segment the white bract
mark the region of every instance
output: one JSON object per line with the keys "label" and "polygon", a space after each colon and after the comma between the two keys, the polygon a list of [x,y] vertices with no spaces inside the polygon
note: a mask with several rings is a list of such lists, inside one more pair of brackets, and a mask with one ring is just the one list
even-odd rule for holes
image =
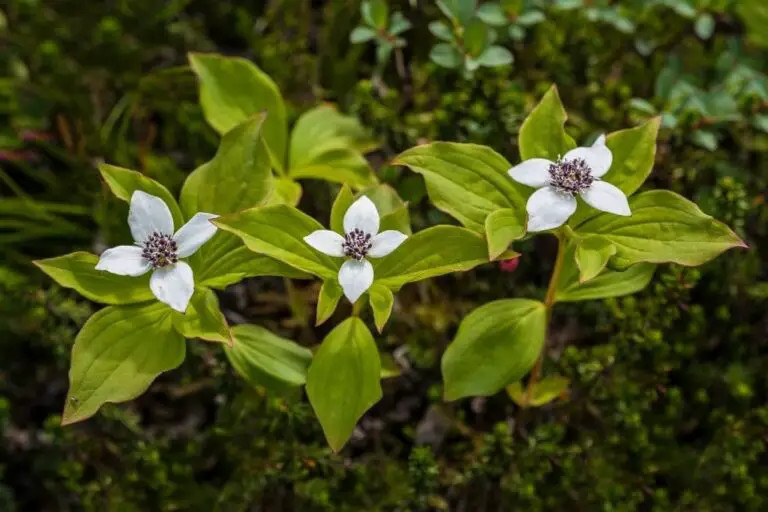
{"label": "white bract", "polygon": [[527,231],[532,232],[544,231],[562,226],[577,209],[577,194],[588,204],[599,210],[623,216],[631,215],[626,195],[617,187],[599,179],[609,171],[612,161],[612,153],[605,143],[605,136],[600,136],[591,147],[580,147],[567,152],[557,163],[540,157],[527,160],[509,170],[509,175],[518,182],[539,189],[530,196],[527,204],[528,220]]}
{"label": "white bract", "polygon": [[125,276],[140,276],[154,270],[150,279],[150,287],[157,300],[180,312],[185,312],[194,290],[194,281],[191,266],[178,259],[190,256],[215,234],[217,229],[210,221],[218,215],[206,213],[197,213],[174,234],[174,223],[170,209],[162,199],[141,191],[135,191],[131,198],[128,222],[135,244],[115,247],[103,252],[96,266],[96,270],[102,270]]}
{"label": "white bract", "polygon": [[389,230],[379,233],[380,217],[374,204],[368,197],[362,196],[349,207],[343,218],[344,236],[330,230],[318,230],[303,238],[305,242],[315,249],[330,256],[350,258],[341,267],[338,276],[339,283],[346,297],[353,303],[372,285],[374,278],[373,267],[366,257],[378,258],[391,254],[408,236],[396,230]]}

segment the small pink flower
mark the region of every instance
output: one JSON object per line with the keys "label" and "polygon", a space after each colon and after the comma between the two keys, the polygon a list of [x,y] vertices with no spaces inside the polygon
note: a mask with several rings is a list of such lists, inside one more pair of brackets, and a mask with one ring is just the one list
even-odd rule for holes
{"label": "small pink flower", "polygon": [[499,264],[501,271],[506,272],[514,272],[519,264],[519,256],[517,257],[500,261]]}

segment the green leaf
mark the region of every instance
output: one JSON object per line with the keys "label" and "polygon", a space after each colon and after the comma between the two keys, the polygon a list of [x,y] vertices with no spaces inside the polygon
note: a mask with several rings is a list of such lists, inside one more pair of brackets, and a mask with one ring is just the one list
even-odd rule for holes
{"label": "green leaf", "polygon": [[98,256],[84,252],[75,252],[70,254],[50,259],[38,260],[33,263],[61,286],[73,289],[88,299],[97,302],[116,305],[136,303],[150,300],[154,297],[149,287],[149,281],[150,273],[140,277],[120,276],[104,271],[96,270],[95,267],[99,260]]}
{"label": "green leaf", "polygon": [[454,340],[443,355],[441,367],[445,384],[444,399],[450,401],[469,396],[486,396],[494,394],[511,382],[521,379],[531,368],[541,353],[545,338],[547,318],[546,306],[538,301],[523,299],[506,299],[492,302],[477,308],[463,319]]}
{"label": "green leaf", "polygon": [[388,10],[388,6],[385,0],[367,0],[361,5],[363,19],[373,27],[382,30],[386,28],[389,16]]}
{"label": "green leaf", "polygon": [[553,161],[576,147],[575,141],[565,132],[564,126],[567,119],[567,115],[559,96],[557,87],[553,85],[524,121],[520,128],[518,137],[521,160],[528,160],[534,158],[545,158]]}
{"label": "green leaf", "polygon": [[543,379],[533,384],[532,389],[523,388],[521,381],[506,386],[506,390],[511,399],[520,407],[539,407],[545,405],[566,394],[569,386],[569,379],[561,376],[551,376]]}
{"label": "green leaf", "polygon": [[710,131],[704,130],[695,130],[691,136],[691,139],[694,144],[709,151],[716,151],[719,145],[718,139],[716,134]]}
{"label": "green leaf", "polygon": [[320,325],[326,321],[335,311],[343,292],[337,279],[328,279],[324,280],[318,298],[316,316],[316,325]]}
{"label": "green leaf", "polygon": [[408,237],[396,250],[380,260],[373,259],[375,282],[394,290],[398,289],[405,284],[445,274],[468,270],[478,265],[488,262],[488,254],[487,243],[481,235],[457,226],[440,225],[426,229]]}
{"label": "green leaf", "polygon": [[462,64],[462,56],[456,48],[450,44],[446,43],[439,43],[432,47],[429,57],[434,63],[446,68],[454,69],[458,67]]}
{"label": "green leaf", "polygon": [[512,180],[507,173],[511,166],[506,159],[488,147],[479,145],[445,142],[436,142],[411,148],[394,159],[394,165],[404,165],[424,176],[431,201],[436,207],[454,217],[466,227],[478,232],[484,232],[486,216],[501,208],[513,209],[524,217],[526,200],[530,192]]}
{"label": "green leaf", "polygon": [[290,141],[289,168],[294,168],[309,164],[315,159],[328,152],[342,149],[349,150],[359,153],[364,153],[378,147],[378,143],[372,139],[369,131],[362,126],[357,118],[340,113],[333,105],[324,104],[307,111],[300,116],[293,128]]}
{"label": "green leaf", "polygon": [[381,379],[393,378],[401,375],[401,370],[397,363],[394,359],[390,354],[380,354],[381,364]]}
{"label": "green leaf", "polygon": [[312,354],[310,350],[301,346],[290,340],[283,338],[260,326],[248,324],[241,324],[232,328],[233,342],[232,347],[225,347],[225,354],[236,371],[253,386],[266,388],[271,390],[282,391],[303,385],[306,381],[307,371],[312,359]]}
{"label": "green leaf", "polygon": [[390,289],[378,283],[374,283],[369,290],[369,300],[373,313],[376,326],[378,331],[382,332],[391,314],[394,302],[394,295]]}
{"label": "green leaf", "polygon": [[515,21],[519,25],[525,27],[529,27],[539,23],[545,21],[546,18],[543,12],[536,10],[531,10],[524,13],[518,17]]}
{"label": "green leaf", "polygon": [[475,14],[481,20],[489,25],[496,27],[504,26],[509,23],[503,10],[499,4],[490,2],[480,5]]}
{"label": "green leaf", "polygon": [[343,186],[337,195],[332,206],[330,216],[330,229],[338,233],[344,234],[343,218],[348,208],[355,202],[355,197],[350,188],[346,186]]}
{"label": "green leaf", "polygon": [[406,19],[401,12],[397,11],[392,16],[389,29],[389,34],[395,36],[400,34],[412,28],[411,22]]}
{"label": "green leaf", "polygon": [[286,204],[292,206],[296,206],[301,198],[303,190],[300,184],[290,178],[279,178],[274,180],[274,193],[268,200],[266,205],[277,204]]}
{"label": "green leaf", "polygon": [[448,42],[453,41],[454,37],[453,32],[448,25],[440,21],[432,21],[428,27],[430,32],[438,38]]}
{"label": "green leaf", "polygon": [[642,113],[650,115],[657,115],[657,110],[655,106],[647,100],[640,98],[632,98],[630,101],[630,106],[634,109]]}
{"label": "green leaf", "polygon": [[282,172],[286,155],[287,129],[286,110],[280,91],[272,79],[254,64],[246,59],[234,57],[226,57],[214,54],[190,53],[188,57],[192,68],[200,82],[200,101],[206,121],[221,135],[225,134],[254,115],[267,110],[268,115],[264,123],[263,136],[267,146],[272,154],[273,164]]}
{"label": "green leaf", "polygon": [[624,271],[617,271],[607,270],[591,280],[583,284],[579,283],[578,270],[572,266],[572,272],[563,272],[557,286],[555,298],[556,302],[570,302],[601,299],[633,294],[645,288],[649,283],[657,266],[649,263],[639,263]]}
{"label": "green leaf", "polygon": [[521,238],[525,235],[525,218],[521,211],[505,208],[496,211],[487,216],[485,226],[489,257],[492,261],[496,259],[507,250],[512,242]]}
{"label": "green leaf", "polygon": [[395,189],[388,185],[381,184],[366,189],[362,191],[362,195],[367,196],[375,205],[380,215],[380,227],[379,232],[392,229],[408,234],[411,234],[410,216],[406,202],[402,200]]}
{"label": "green leaf", "polygon": [[318,222],[295,208],[285,205],[276,205],[268,207],[250,209],[239,213],[215,219],[214,223],[222,229],[233,233],[242,239],[250,250],[271,257],[296,268],[316,275],[324,279],[336,279],[340,265],[340,259],[332,258],[313,249],[302,239],[316,230],[325,229]]}
{"label": "green leaf", "polygon": [[[195,268],[195,280],[199,285],[218,289],[223,289],[232,284],[237,283],[248,277],[269,276],[279,276],[297,279],[310,279],[311,275],[267,256],[255,254],[245,246],[239,238],[232,234],[220,231],[214,237],[226,239],[214,244],[213,251],[206,253],[206,264],[202,267]],[[207,243],[200,249],[201,253],[207,250]]]}
{"label": "green leaf", "polygon": [[616,252],[616,248],[614,244],[605,238],[600,236],[589,236],[579,241],[575,253],[575,261],[579,270],[579,282],[584,283],[598,276],[605,268],[609,260]]}
{"label": "green leaf", "polygon": [[746,247],[743,241],[724,224],[703,213],[695,204],[672,192],[664,190],[652,190],[630,198],[629,203],[633,215],[626,217],[603,213],[585,222],[578,230],[579,235],[601,235],[616,246],[616,254],[611,260],[619,269],[639,262],[661,263],[670,262],[688,266],[699,266],[732,247]]}
{"label": "green leaf", "polygon": [[477,8],[477,0],[437,0],[437,4],[441,11],[448,17],[454,19],[463,25],[467,24],[475,13]]}
{"label": "green leaf", "polygon": [[181,193],[182,208],[189,218],[198,212],[204,212],[222,215],[257,206],[263,203],[273,191],[273,180],[268,152],[262,137],[266,117],[262,114],[251,118],[236,126],[224,135],[213,159],[197,169],[187,179]]}
{"label": "green leaf", "polygon": [[87,321],[77,336],[73,349],[69,378],[70,385],[63,414],[62,426],[89,418],[104,404],[128,401],[142,394],[159,374],[178,367],[185,358],[185,338],[172,328],[172,310],[158,301],[144,305],[111,306],[99,311]]}
{"label": "green leaf", "polygon": [[175,227],[178,229],[183,225],[184,221],[181,211],[176,201],[169,191],[161,184],[150,178],[149,178],[138,172],[102,163],[99,166],[99,170],[103,178],[116,197],[130,204],[131,198],[135,190],[140,190],[157,197],[163,200],[170,209],[174,222]]}
{"label": "green leaf", "polygon": [[363,26],[355,27],[350,35],[350,43],[356,44],[366,42],[376,38],[377,34],[376,30],[368,27]]}
{"label": "green leaf", "polygon": [[212,290],[198,287],[192,297],[185,313],[173,312],[173,327],[186,338],[231,344],[232,338],[228,324],[220,309],[218,298]]}
{"label": "green leaf", "polygon": [[505,48],[500,46],[492,46],[487,49],[478,57],[477,61],[479,65],[489,67],[496,67],[510,64],[515,60],[511,52]]}
{"label": "green leaf", "polygon": [[473,56],[478,56],[486,49],[489,43],[489,27],[479,19],[474,18],[465,26],[463,36],[465,52]]}
{"label": "green leaf", "polygon": [[316,156],[311,162],[290,169],[290,176],[295,179],[319,179],[331,182],[345,184],[358,189],[377,184],[377,179],[366,158],[360,153],[351,149],[335,149]]}
{"label": "green leaf", "polygon": [[768,5],[762,0],[741,0],[734,4],[736,11],[746,27],[749,42],[757,46],[764,48],[768,47],[768,33],[765,29],[768,24]]}
{"label": "green leaf", "polygon": [[713,35],[715,27],[715,21],[712,15],[708,13],[704,13],[699,15],[695,23],[694,28],[697,35],[703,40],[707,40]]}
{"label": "green leaf", "polygon": [[371,334],[363,322],[357,317],[347,319],[328,334],[314,358],[308,371],[306,389],[309,400],[319,420],[331,448],[336,452],[342,448],[350,436],[357,422],[367,410],[380,400],[382,393],[380,382],[381,365],[378,350]]}

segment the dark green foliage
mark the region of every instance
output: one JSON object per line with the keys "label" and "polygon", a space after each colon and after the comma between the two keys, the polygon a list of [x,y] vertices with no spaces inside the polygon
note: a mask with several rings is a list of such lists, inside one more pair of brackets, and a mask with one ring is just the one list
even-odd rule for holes
{"label": "dark green foliage", "polygon": [[[728,1],[587,2],[602,11],[546,9],[546,19],[526,28],[521,39],[501,34],[499,41],[516,55],[512,67],[480,68],[469,81],[459,71],[438,67],[427,58],[434,39],[426,24],[443,16],[430,2],[389,1],[414,24],[405,37],[403,70],[392,60],[376,79],[374,47],[349,44],[349,34],[359,23],[358,0],[268,2],[11,0],[2,4],[0,20],[0,442],[0,511],[209,510],[393,511],[468,510],[762,511],[768,509],[768,353],[766,339],[768,208],[765,51],[747,42],[744,21]],[[731,225],[751,245],[751,251],[734,251],[696,270],[662,265],[648,289],[633,297],[557,306],[543,374],[570,378],[569,397],[541,408],[520,409],[505,395],[442,404],[439,361],[462,316],[484,302],[503,297],[542,295],[555,251],[547,239],[521,244],[522,260],[514,273],[502,273],[495,264],[403,288],[388,327],[376,341],[402,365],[402,376],[383,381],[384,399],[364,417],[342,454],[332,455],[302,390],[283,396],[252,389],[232,372],[219,345],[192,341],[183,367],[162,377],[137,401],[106,408],[86,423],[60,428],[72,339],[95,306],[45,279],[28,260],[77,250],[99,250],[126,237],[125,206],[106,195],[94,164],[100,160],[140,170],[176,191],[186,173],[211,157],[218,141],[196,105],[196,85],[186,66],[186,51],[214,51],[251,58],[276,80],[296,113],[324,99],[358,115],[384,145],[371,157],[380,177],[409,200],[415,229],[451,220],[427,204],[420,176],[386,164],[393,155],[420,142],[443,139],[488,144],[516,163],[516,131],[527,112],[553,81],[570,113],[568,131],[578,140],[635,124],[654,114],[674,113],[661,130],[655,170],[645,187],[667,187],[694,199],[708,213]],[[347,312],[344,305],[327,326],[310,329],[316,285],[299,281],[289,301],[283,281],[259,277],[219,294],[223,309],[231,323],[250,321],[312,346]],[[301,209],[326,219],[334,192],[325,183],[306,183]],[[701,37],[693,23],[706,13],[716,21],[712,37]],[[720,110],[708,111],[698,100],[714,91]]]}

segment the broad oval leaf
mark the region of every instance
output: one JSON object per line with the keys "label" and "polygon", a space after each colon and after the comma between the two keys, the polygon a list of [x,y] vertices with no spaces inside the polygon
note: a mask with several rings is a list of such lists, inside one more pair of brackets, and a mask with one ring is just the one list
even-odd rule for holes
{"label": "broad oval leaf", "polygon": [[268,115],[264,125],[263,137],[272,155],[273,162],[281,173],[284,169],[287,150],[287,121],[285,105],[279,90],[273,80],[253,63],[245,59],[237,57],[227,57],[216,54],[190,53],[188,57],[192,68],[200,82],[200,102],[207,122],[222,136],[255,114],[267,111]]}
{"label": "broad oval leaf", "polygon": [[442,225],[429,228],[410,236],[394,251],[380,260],[373,260],[375,282],[396,291],[405,284],[449,273],[468,270],[478,265],[488,262],[488,253],[486,241],[481,235],[467,229],[455,226]]}
{"label": "broad oval leaf", "polygon": [[349,438],[357,422],[367,410],[380,400],[382,393],[380,384],[381,364],[377,347],[370,332],[362,321],[356,317],[350,317],[327,335],[315,356],[308,371],[306,389],[309,400],[321,424],[330,447],[337,452],[341,449]]}
{"label": "broad oval leaf", "polygon": [[518,137],[520,155],[522,161],[534,158],[545,158],[553,161],[577,146],[574,141],[565,131],[564,126],[567,119],[567,115],[560,99],[557,87],[553,85],[521,125]]}
{"label": "broad oval leaf", "polygon": [[648,263],[638,263],[623,271],[606,270],[596,277],[583,284],[579,283],[578,273],[575,269],[571,272],[563,272],[557,286],[555,297],[555,302],[571,302],[609,298],[633,294],[645,288],[650,282],[655,271],[656,265]]}
{"label": "broad oval leaf", "polygon": [[225,134],[213,159],[197,169],[187,178],[181,193],[181,205],[188,218],[199,212],[204,212],[222,215],[257,206],[263,203],[273,191],[273,179],[269,157],[262,135],[265,123],[264,114],[254,116],[239,124]]}
{"label": "broad oval leaf", "polygon": [[585,222],[577,230],[580,235],[600,235],[616,245],[616,254],[611,261],[621,268],[640,262],[661,263],[670,262],[688,266],[695,266],[705,263],[732,247],[746,247],[743,241],[726,225],[705,214],[692,202],[670,191],[664,190],[653,190],[631,197],[629,203],[633,215],[626,217],[603,213]]}
{"label": "broad oval leaf", "polygon": [[97,302],[115,305],[136,303],[150,300],[154,297],[149,287],[149,281],[150,273],[140,277],[120,276],[104,271],[96,270],[95,267],[99,260],[98,256],[84,252],[75,252],[70,254],[54,258],[35,261],[34,264],[62,286],[73,289],[88,299]]}
{"label": "broad oval leaf", "polygon": [[463,319],[454,340],[443,355],[441,366],[445,383],[444,398],[449,401],[469,396],[487,396],[496,393],[511,382],[521,379],[531,368],[541,353],[546,334],[547,310],[543,303],[526,299],[506,299],[492,302],[477,308]]}
{"label": "broad oval leaf", "polygon": [[296,268],[316,275],[324,279],[336,279],[341,262],[341,258],[333,258],[315,250],[302,239],[316,230],[324,229],[320,223],[293,207],[286,205],[275,205],[262,208],[254,208],[235,214],[215,219],[214,223],[222,229],[233,233],[242,239],[250,250],[271,257]]}
{"label": "broad oval leaf", "polygon": [[260,326],[249,324],[241,324],[232,328],[233,342],[232,347],[225,347],[225,353],[230,362],[237,372],[252,385],[265,387],[272,390],[281,391],[303,385],[306,381],[307,370],[312,359],[312,352],[290,340],[279,336]]}
{"label": "broad oval leaf", "polygon": [[331,182],[346,184],[357,189],[363,188],[377,183],[377,179],[365,157],[360,153],[348,148],[336,148],[318,155],[308,162],[304,164],[290,169],[290,176],[295,179],[309,178],[320,179]]}
{"label": "broad oval leaf", "polygon": [[392,162],[396,165],[403,165],[424,176],[431,201],[437,207],[457,219],[466,227],[478,232],[484,232],[486,216],[501,208],[512,209],[525,216],[526,197],[530,193],[510,178],[507,173],[511,166],[507,160],[490,148],[481,145],[445,142],[435,142],[430,144],[414,147],[402,153]]}
{"label": "broad oval leaf", "polygon": [[164,185],[136,171],[135,171],[103,163],[99,165],[99,170],[103,178],[115,196],[129,204],[134,191],[139,190],[160,198],[164,201],[169,208],[173,217],[175,229],[180,228],[184,222],[184,218],[180,209],[175,199]]}
{"label": "broad oval leaf", "polygon": [[86,322],[75,340],[69,374],[70,387],[67,396],[62,421],[63,426],[89,418],[106,402],[116,403],[130,400],[142,394],[160,373],[176,368],[185,358],[185,338],[172,327],[172,310],[163,304],[155,302],[144,305],[111,306],[99,311]]}

